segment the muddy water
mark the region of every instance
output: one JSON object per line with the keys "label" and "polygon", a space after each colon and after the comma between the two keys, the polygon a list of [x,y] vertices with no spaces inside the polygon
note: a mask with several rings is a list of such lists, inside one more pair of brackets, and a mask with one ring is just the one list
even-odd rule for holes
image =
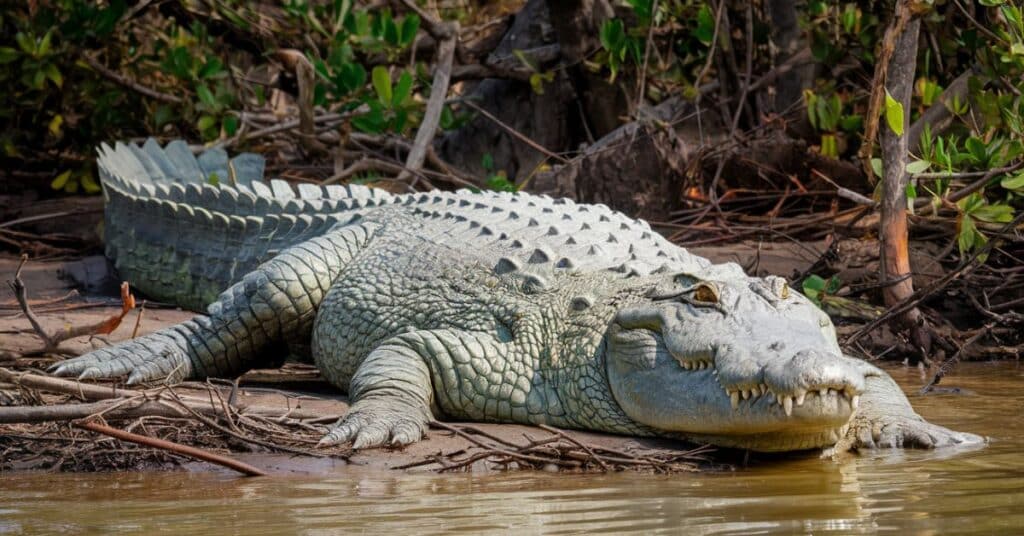
{"label": "muddy water", "polygon": [[[832,461],[806,456],[754,461],[749,468],[729,473],[670,476],[627,474],[585,476],[526,473],[487,475],[434,475],[360,471],[349,467],[324,476],[280,476],[246,479],[218,473],[71,475],[0,475],[0,533],[223,533],[272,534],[394,533],[398,528],[416,534],[447,532],[502,533],[513,529],[525,533],[659,532],[693,534],[714,533],[868,533],[898,531],[909,534],[1024,533],[1024,366],[1011,363],[965,365],[944,383],[961,388],[962,393],[912,398],[915,405],[929,419],[994,438],[987,448],[965,452],[887,452]],[[918,374],[903,368],[891,371],[908,388],[922,384]]]}

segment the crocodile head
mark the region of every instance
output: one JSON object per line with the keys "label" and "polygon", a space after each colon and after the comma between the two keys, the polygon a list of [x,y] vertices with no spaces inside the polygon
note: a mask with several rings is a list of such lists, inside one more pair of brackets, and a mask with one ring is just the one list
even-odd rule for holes
{"label": "crocodile head", "polygon": [[770,451],[823,447],[836,443],[857,406],[871,368],[841,354],[834,328],[827,315],[777,277],[753,278],[733,273],[698,277],[685,274],[667,275],[647,293],[645,300],[618,310],[607,332],[607,369],[613,395],[630,419],[659,430],[724,446]]}

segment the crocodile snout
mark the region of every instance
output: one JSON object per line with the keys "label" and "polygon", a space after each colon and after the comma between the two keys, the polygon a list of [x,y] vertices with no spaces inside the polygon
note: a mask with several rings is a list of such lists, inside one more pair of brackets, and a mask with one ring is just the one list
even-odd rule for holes
{"label": "crocodile snout", "polygon": [[[773,342],[759,355],[743,350],[734,344],[723,344],[714,351],[701,351],[685,356],[674,355],[686,370],[699,371],[708,369],[728,398],[734,411],[759,405],[763,408],[765,400],[770,404],[777,404],[787,417],[793,416],[795,407],[799,413],[847,413],[857,409],[860,396],[865,387],[864,375],[852,360],[825,350],[806,349],[786,354],[786,344]],[[800,411],[806,402],[808,411]]]}

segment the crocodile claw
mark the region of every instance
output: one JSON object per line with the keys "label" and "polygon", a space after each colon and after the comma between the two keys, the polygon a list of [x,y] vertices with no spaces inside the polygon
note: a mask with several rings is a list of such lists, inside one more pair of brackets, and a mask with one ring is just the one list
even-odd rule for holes
{"label": "crocodile claw", "polygon": [[424,436],[430,418],[414,407],[403,404],[393,399],[368,399],[356,402],[346,416],[339,420],[319,442],[318,447],[328,446],[351,442],[354,449],[359,449],[389,446],[402,447],[418,441]]}
{"label": "crocodile claw", "polygon": [[58,376],[75,376],[79,379],[109,379],[127,376],[127,383],[131,385],[146,382],[167,379],[174,384],[190,376],[192,369],[192,364],[185,352],[181,350],[176,340],[163,334],[155,333],[110,347],[99,349],[84,355],[56,364],[49,368],[49,372]]}
{"label": "crocodile claw", "polygon": [[969,445],[982,443],[986,440],[983,437],[968,433],[958,432],[928,422],[916,415],[883,415],[868,419],[854,419],[849,433],[855,448],[921,448],[928,449],[959,445]]}

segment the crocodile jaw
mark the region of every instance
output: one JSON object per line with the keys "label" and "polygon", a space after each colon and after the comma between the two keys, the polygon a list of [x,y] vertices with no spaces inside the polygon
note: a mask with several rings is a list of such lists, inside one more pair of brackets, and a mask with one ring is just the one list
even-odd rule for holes
{"label": "crocodile jaw", "polygon": [[774,304],[748,296],[731,297],[716,311],[696,310],[691,304],[669,303],[642,304],[620,311],[607,334],[606,364],[610,386],[617,403],[631,419],[664,432],[681,434],[690,438],[723,446],[769,451],[830,446],[838,440],[858,406],[868,368],[840,353],[828,318],[801,297],[792,298],[787,305]]}

